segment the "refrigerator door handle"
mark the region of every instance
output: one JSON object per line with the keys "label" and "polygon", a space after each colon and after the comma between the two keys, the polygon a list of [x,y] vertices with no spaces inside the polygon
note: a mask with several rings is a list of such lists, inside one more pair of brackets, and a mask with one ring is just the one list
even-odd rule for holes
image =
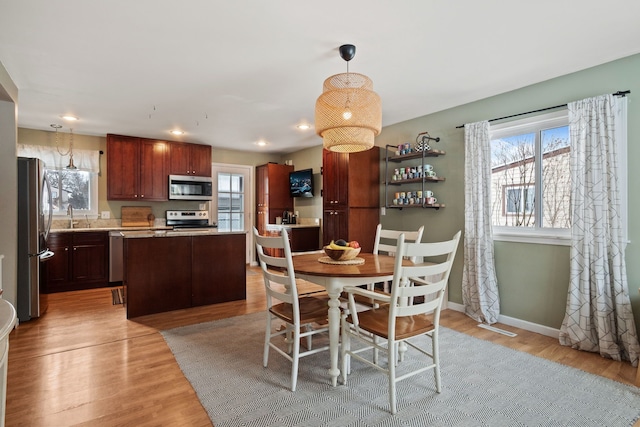
{"label": "refrigerator door handle", "polygon": [[[44,232],[44,238],[45,242],[47,241],[51,226],[52,222],[52,196],[51,187],[46,171],[43,175],[44,186],[45,184],[47,188],[48,220]],[[45,203],[42,200],[41,203]],[[49,249],[47,248],[45,251]]]}
{"label": "refrigerator door handle", "polygon": [[39,257],[40,261],[44,261],[54,256],[55,255],[53,251],[52,251],[47,248],[46,250],[42,251],[42,253]]}

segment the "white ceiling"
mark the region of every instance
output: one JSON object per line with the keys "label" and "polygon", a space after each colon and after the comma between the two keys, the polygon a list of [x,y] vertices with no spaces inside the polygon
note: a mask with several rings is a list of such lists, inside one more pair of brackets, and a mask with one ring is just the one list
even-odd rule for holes
{"label": "white ceiling", "polygon": [[[18,126],[51,131],[50,123],[59,123],[79,134],[98,135],[113,133],[170,140],[182,140],[238,150],[290,152],[322,143],[313,130],[303,132],[295,128],[300,121],[313,124],[315,103],[326,77],[346,71],[346,64],[339,56],[337,48],[344,43],[356,44],[357,51],[349,69],[369,76],[382,100],[384,126],[477,100],[640,52],[640,3],[636,0],[540,0],[536,1],[478,0],[334,0],[312,1],[286,0],[108,0],[0,0],[0,60],[19,89]],[[81,120],[70,126],[59,117],[64,114],[75,114]],[[187,133],[178,139],[167,132],[176,127]],[[269,142],[264,149],[253,144],[260,139]]]}

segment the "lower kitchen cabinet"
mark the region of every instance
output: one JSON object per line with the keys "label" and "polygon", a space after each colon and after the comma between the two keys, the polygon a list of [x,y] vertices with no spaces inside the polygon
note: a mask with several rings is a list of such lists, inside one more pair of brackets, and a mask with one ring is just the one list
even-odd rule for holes
{"label": "lower kitchen cabinet", "polygon": [[[320,240],[320,226],[294,226],[272,225],[267,225],[266,230],[263,234],[269,236],[281,236],[281,229],[286,229],[288,236],[291,252],[300,252],[315,251],[321,249]],[[266,249],[265,253],[272,256],[283,257],[284,253],[283,249]]]}
{"label": "lower kitchen cabinet", "polygon": [[128,318],[210,304],[245,299],[246,295],[245,246],[246,238],[244,234],[221,234],[216,235],[131,238],[124,238],[124,276],[125,306]]}
{"label": "lower kitchen cabinet", "polygon": [[49,249],[55,254],[45,262],[41,263],[43,282],[41,288],[42,293],[51,293],[94,288],[108,286],[108,232],[61,232],[57,233],[50,233],[48,240]]}

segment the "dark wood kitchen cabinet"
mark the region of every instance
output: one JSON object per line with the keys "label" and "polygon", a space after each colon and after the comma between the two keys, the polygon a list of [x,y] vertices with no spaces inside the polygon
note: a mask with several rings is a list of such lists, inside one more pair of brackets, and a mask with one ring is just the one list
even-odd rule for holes
{"label": "dark wood kitchen cabinet", "polygon": [[207,145],[194,144],[188,143],[170,142],[170,161],[169,174],[176,175],[183,175],[204,176],[211,177],[212,173],[211,167],[212,161],[212,147]]}
{"label": "dark wood kitchen cabinet", "polygon": [[125,306],[128,318],[210,304],[238,300],[246,298],[246,273],[245,269],[246,237],[243,233],[234,234],[221,233],[212,235],[133,238],[124,238],[124,276]]}
{"label": "dark wood kitchen cabinet", "polygon": [[289,173],[293,171],[294,167],[289,165],[269,163],[256,167],[256,227],[260,235],[265,235],[267,224],[275,224],[278,216],[282,217],[284,211],[293,211],[293,199],[290,194],[289,189]]}
{"label": "dark wood kitchen cabinet", "polygon": [[108,232],[60,232],[50,234],[48,240],[49,249],[53,251],[54,255],[42,264],[44,282],[43,280],[42,292],[49,293],[95,288],[108,286]]}
{"label": "dark wood kitchen cabinet", "polygon": [[376,227],[379,222],[380,176],[380,150],[378,146],[366,151],[355,153],[339,153],[323,150],[323,245],[327,244],[332,240],[341,239],[358,241],[365,252],[371,252],[373,248]]}
{"label": "dark wood kitchen cabinet", "polygon": [[168,200],[168,182],[169,142],[135,137],[107,134],[107,199],[112,200],[135,200],[164,201]]}

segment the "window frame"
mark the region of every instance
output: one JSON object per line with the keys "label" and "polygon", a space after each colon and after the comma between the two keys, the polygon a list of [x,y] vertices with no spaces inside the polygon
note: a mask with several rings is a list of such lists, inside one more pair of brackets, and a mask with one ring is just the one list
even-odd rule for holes
{"label": "window frame", "polygon": [[[69,170],[45,167],[45,171],[48,175],[49,171],[57,173],[62,172],[84,172],[89,174],[89,196],[88,198],[91,209],[87,210],[74,210],[74,216],[77,215],[91,217],[91,219],[97,219],[99,216],[99,175],[94,172],[83,170]],[[52,215],[54,219],[64,219],[68,217],[66,210],[61,211],[53,211]]]}
{"label": "window frame", "polygon": [[[621,216],[624,242],[629,243],[628,236],[628,160],[627,154],[628,148],[628,106],[626,97],[620,97],[618,101],[618,111],[616,111],[618,125],[615,130],[619,163],[619,181]],[[546,244],[564,246],[571,246],[571,229],[509,227],[493,226],[493,237],[495,241]],[[569,125],[568,110],[566,108],[559,111],[530,117],[523,119],[492,125],[490,136],[491,140],[517,130],[524,133],[526,129],[536,125],[541,127],[543,123],[545,128]],[[565,118],[565,124],[556,125],[557,120]]]}
{"label": "window frame", "polygon": [[[535,227],[492,226],[494,240],[512,242],[546,244],[567,246],[571,245],[571,232],[570,228],[563,229],[559,228],[539,227],[537,221]],[[515,135],[529,133],[538,133],[543,130],[569,125],[568,112],[566,108],[559,111],[524,118],[491,126],[490,135],[490,140]],[[536,183],[541,182],[542,170],[542,164],[540,160],[542,156],[542,147],[537,135],[535,141]],[[534,196],[535,200],[541,200],[541,187],[534,185]],[[541,217],[543,208],[542,203],[536,208],[535,217]],[[505,213],[507,208],[504,204],[503,206]]]}

